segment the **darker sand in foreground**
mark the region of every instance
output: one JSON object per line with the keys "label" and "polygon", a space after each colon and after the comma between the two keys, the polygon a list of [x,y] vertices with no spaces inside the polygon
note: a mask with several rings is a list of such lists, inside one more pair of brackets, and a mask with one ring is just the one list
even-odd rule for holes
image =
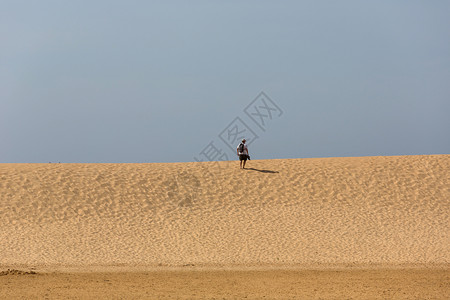
{"label": "darker sand in foreground", "polygon": [[362,269],[358,270],[302,270],[230,271],[162,271],[153,272],[67,273],[52,273],[32,275],[12,275],[0,276],[0,299],[10,298],[68,298],[75,299],[88,298],[92,299],[103,298],[197,299],[324,299],[447,299],[450,294],[450,274],[448,269]]}

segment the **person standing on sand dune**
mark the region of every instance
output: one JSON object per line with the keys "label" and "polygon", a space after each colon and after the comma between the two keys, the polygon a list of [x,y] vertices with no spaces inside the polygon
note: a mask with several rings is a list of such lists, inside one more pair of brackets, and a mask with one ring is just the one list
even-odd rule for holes
{"label": "person standing on sand dune", "polygon": [[241,143],[238,145],[237,150],[237,154],[239,158],[240,162],[240,168],[245,169],[245,166],[247,159],[250,159],[250,157],[248,153],[248,148],[246,144],[245,145],[246,140],[244,138]]}

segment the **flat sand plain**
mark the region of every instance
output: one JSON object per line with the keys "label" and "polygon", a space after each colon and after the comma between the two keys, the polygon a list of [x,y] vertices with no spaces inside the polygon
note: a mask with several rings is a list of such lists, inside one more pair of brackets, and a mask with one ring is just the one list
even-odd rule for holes
{"label": "flat sand plain", "polygon": [[[147,164],[0,164],[0,271],[11,269],[38,272],[34,275],[9,272],[0,277],[1,296],[25,283],[29,291],[46,285],[53,291],[68,276],[88,290],[96,277],[101,285],[103,276],[113,276],[114,288],[127,290],[127,277],[142,283],[130,289],[129,296],[146,297],[141,288],[149,277],[157,286],[158,278],[170,277],[177,287],[187,283],[185,293],[173,297],[240,298],[247,289],[249,298],[265,295],[269,298],[288,298],[297,295],[331,298],[336,295],[360,296],[349,293],[359,285],[351,279],[367,281],[358,286],[373,286],[377,297],[391,298],[389,287],[398,279],[400,289],[412,292],[411,284],[416,283],[418,294],[409,294],[413,299],[428,288],[436,291],[431,298],[449,298],[450,228],[449,218],[450,198],[450,155],[292,159],[250,161],[246,170],[240,170],[237,161],[222,162]],[[329,277],[342,282],[334,293],[326,294],[326,285],[319,283]],[[300,294],[315,284],[301,285],[312,277],[316,279],[316,294]],[[298,281],[299,285],[289,284],[294,292],[290,295],[283,275]],[[194,296],[196,286],[207,285],[211,283],[209,291]],[[373,283],[384,278],[387,289],[382,291]],[[167,297],[174,295],[169,289],[153,294]],[[227,292],[214,292],[220,279],[227,283],[220,284]]]}
{"label": "flat sand plain", "polygon": [[22,298],[27,299],[105,299],[127,299],[131,298],[152,299],[449,299],[450,281],[448,270],[426,269],[382,269],[352,270],[270,270],[248,271],[243,270],[231,271],[171,271],[127,272],[51,273],[32,275],[22,275],[0,276],[0,299]]}

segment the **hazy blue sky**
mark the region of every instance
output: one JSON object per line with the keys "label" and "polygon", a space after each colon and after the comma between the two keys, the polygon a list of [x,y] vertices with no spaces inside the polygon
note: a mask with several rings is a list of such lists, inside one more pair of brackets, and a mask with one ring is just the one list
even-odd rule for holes
{"label": "hazy blue sky", "polygon": [[[218,136],[237,116],[259,137],[249,146],[252,159],[353,156],[432,154],[449,154],[450,147],[450,1],[245,1],[211,1],[6,1],[0,0],[0,162],[166,162],[193,161],[211,143],[233,160],[235,155]],[[267,119],[262,130],[243,110],[261,93],[265,92],[282,111]]]}

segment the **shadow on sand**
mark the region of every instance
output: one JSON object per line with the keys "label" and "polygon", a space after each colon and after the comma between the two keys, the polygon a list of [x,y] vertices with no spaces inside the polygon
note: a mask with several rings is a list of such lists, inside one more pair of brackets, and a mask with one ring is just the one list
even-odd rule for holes
{"label": "shadow on sand", "polygon": [[265,173],[280,173],[277,171],[267,170],[263,170],[252,168],[245,168],[245,170],[249,170]]}

